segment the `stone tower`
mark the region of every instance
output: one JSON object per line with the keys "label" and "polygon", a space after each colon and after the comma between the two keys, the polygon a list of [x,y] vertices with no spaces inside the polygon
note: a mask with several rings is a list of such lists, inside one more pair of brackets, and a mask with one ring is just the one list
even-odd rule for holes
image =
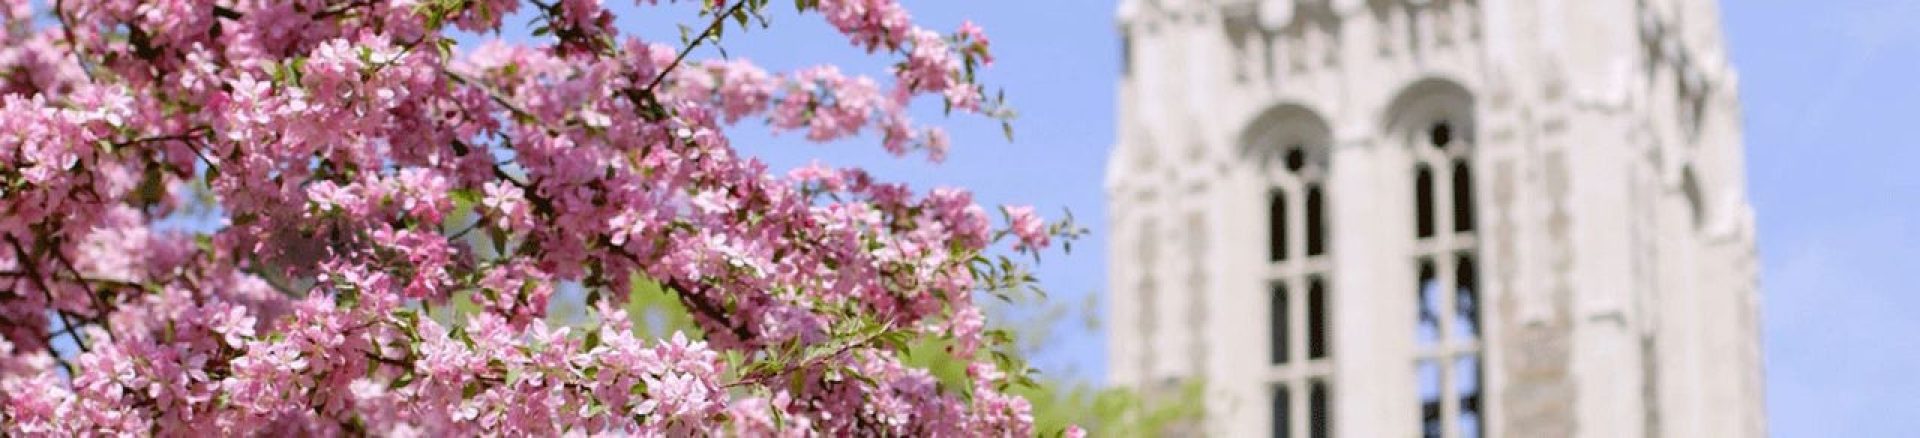
{"label": "stone tower", "polygon": [[1188,381],[1203,383],[1207,417],[1168,433],[1215,436],[1364,437],[1737,437],[1765,435],[1753,218],[1746,194],[1736,73],[1730,68],[1716,0],[1121,0],[1118,20],[1124,49],[1116,144],[1108,165],[1111,235],[1111,382],[1161,394]]}

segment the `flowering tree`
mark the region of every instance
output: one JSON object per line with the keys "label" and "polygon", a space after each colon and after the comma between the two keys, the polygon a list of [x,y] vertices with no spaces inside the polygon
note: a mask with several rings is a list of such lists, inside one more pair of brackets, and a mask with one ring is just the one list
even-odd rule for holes
{"label": "flowering tree", "polygon": [[[1066,223],[1046,223],[1025,207],[1001,207],[1001,226],[963,190],[937,189],[923,195],[854,170],[811,166],[779,174],[735,151],[723,130],[754,121],[822,143],[874,132],[888,152],[940,158],[948,146],[942,130],[917,126],[905,114],[911,102],[937,99],[952,111],[1003,118],[1001,102],[985,100],[972,72],[991,62],[987,38],[970,23],[947,35],[916,26],[893,0],[797,0],[801,13],[823,17],[857,48],[898,60],[886,79],[845,74],[831,65],[781,73],[742,61],[689,56],[729,30],[765,24],[766,0],[703,0],[699,20],[676,46],[622,36],[599,0],[53,0],[49,19],[36,19],[28,0],[6,0],[0,39],[0,407],[0,429],[8,435],[278,431],[308,434],[588,433],[794,435],[1024,435],[1033,433],[1027,402],[1005,391],[1028,371],[1013,357],[991,353],[1006,336],[986,330],[974,295],[1032,286],[1019,257],[1081,232]],[[636,337],[619,301],[638,284],[662,287],[687,310],[698,330],[662,340]],[[903,363],[903,350],[930,338],[968,362],[965,382],[951,385]],[[584,327],[553,326],[543,318],[558,285],[579,285],[592,309]],[[507,16],[531,19],[533,43],[458,47],[452,33],[498,34]],[[154,226],[193,204],[217,209],[222,226],[200,235]],[[431,316],[457,298],[478,308],[460,318]]]}

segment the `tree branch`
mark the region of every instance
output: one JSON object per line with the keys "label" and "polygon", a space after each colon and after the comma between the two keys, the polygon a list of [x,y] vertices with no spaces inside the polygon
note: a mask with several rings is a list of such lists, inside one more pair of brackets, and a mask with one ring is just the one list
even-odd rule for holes
{"label": "tree branch", "polygon": [[671,63],[660,71],[640,92],[650,98],[657,87],[673,70],[683,63],[688,56],[704,42],[710,38],[717,38],[717,29],[723,26],[727,17],[741,13],[743,9],[749,2],[744,0],[736,3],[722,12],[715,15],[713,20],[689,44],[686,48],[681,51]]}
{"label": "tree branch", "polygon": [[[8,235],[7,239],[14,249],[18,262],[27,270],[29,278],[38,286],[47,301],[48,306],[54,310],[63,327],[71,329],[73,325],[66,310],[60,308],[55,299],[51,294],[51,290],[43,277],[39,273],[35,259],[29,256],[20,242],[13,235]],[[91,351],[83,337],[69,330],[69,336],[82,351]],[[49,355],[58,357],[58,353]]]}

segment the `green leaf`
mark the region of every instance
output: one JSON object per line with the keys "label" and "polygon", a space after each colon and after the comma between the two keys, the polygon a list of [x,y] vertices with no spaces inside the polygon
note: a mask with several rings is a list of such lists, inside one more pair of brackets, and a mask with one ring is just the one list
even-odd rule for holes
{"label": "green leaf", "polygon": [[409,385],[418,377],[410,371],[403,374],[389,384],[389,389],[398,389]]}
{"label": "green leaf", "polygon": [[198,234],[194,236],[194,244],[202,253],[211,254],[215,252],[215,249],[212,240],[212,236],[207,234]]}
{"label": "green leaf", "polygon": [[456,203],[460,203],[460,205],[471,205],[480,203],[483,196],[479,190],[467,188],[453,190],[450,195]]}
{"label": "green leaf", "polygon": [[775,431],[782,431],[786,429],[784,411],[770,403],[768,405],[769,410],[772,414]]}
{"label": "green leaf", "polygon": [[507,255],[507,250],[506,246],[508,242],[509,238],[504,229],[489,226],[485,227],[494,250],[497,255]]}

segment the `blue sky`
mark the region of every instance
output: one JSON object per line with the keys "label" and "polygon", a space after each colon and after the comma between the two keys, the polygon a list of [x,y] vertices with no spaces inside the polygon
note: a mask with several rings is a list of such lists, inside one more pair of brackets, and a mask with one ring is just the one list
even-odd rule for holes
{"label": "blue sky", "polygon": [[1736,66],[1741,70],[1752,200],[1757,211],[1762,255],[1769,416],[1778,436],[1900,436],[1920,431],[1920,380],[1913,371],[1920,362],[1920,316],[1906,312],[1920,307],[1920,286],[1907,276],[1920,272],[1920,176],[1913,165],[1920,160],[1920,138],[1911,136],[1920,115],[1920,87],[1912,83],[1920,68],[1920,5],[1906,0],[1852,0],[1816,2],[1797,0],[1743,0],[1722,2]]}
{"label": "blue sky", "polygon": [[[1920,133],[1904,130],[1920,128],[1920,86],[1910,83],[1920,72],[1920,3],[1910,0],[1730,0],[1722,4],[1745,107],[1751,198],[1759,216],[1768,402],[1772,432],[1780,436],[1893,436],[1920,430],[1920,317],[1905,312],[1920,310],[1920,295],[1911,276],[1920,266],[1920,171]],[[1095,234],[1076,245],[1072,257],[1049,256],[1038,271],[1056,300],[1073,303],[1105,289],[1103,169],[1113,137],[1113,99],[1118,50],[1112,24],[1113,2],[1085,0],[999,1],[909,2],[921,23],[950,30],[968,17],[987,28],[1000,63],[984,72],[987,82],[1003,86],[1021,113],[1015,142],[1005,141],[996,124],[964,116],[944,122],[954,131],[954,151],[946,164],[887,158],[872,141],[819,146],[748,129],[734,134],[742,149],[783,168],[818,159],[833,165],[865,165],[885,179],[912,182],[918,190],[945,185],[971,187],[984,204],[1029,203],[1051,212],[1069,208]],[[728,52],[782,70],[828,61],[876,74],[885,64],[843,45],[818,18],[776,14],[774,30],[728,34]],[[1062,337],[1038,361],[1048,373],[1096,378],[1104,372],[1103,336],[1062,324]],[[652,36],[677,35],[668,23],[651,18],[622,23],[622,28]],[[928,107],[922,121],[939,121],[938,111]]]}

